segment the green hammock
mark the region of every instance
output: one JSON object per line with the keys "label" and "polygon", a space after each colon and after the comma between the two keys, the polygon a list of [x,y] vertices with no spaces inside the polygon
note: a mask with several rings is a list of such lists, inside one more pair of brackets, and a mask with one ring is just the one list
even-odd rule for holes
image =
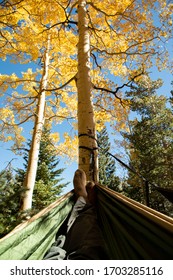
{"label": "green hammock", "polygon": [[22,223],[7,235],[0,240],[0,259],[7,260],[29,260],[27,259],[36,260],[43,259],[43,257],[50,246],[55,240],[56,234],[58,230],[65,221],[73,206],[74,202],[73,196],[73,192],[71,192],[61,197],[55,202],[43,210],[26,222]]}
{"label": "green hammock", "polygon": [[[162,214],[113,191],[107,188],[97,186],[98,205],[97,205],[99,221],[108,249],[110,255],[110,259],[173,259],[173,219],[170,218]],[[28,221],[20,225],[5,237],[0,240],[0,259],[4,259],[13,260],[11,259],[22,260],[31,259],[35,260],[42,259],[44,255],[54,241],[57,233],[67,218],[74,204],[73,191],[62,197]]]}
{"label": "green hammock", "polygon": [[98,214],[102,230],[110,255],[110,259],[173,259],[173,219],[152,209],[107,188],[99,187],[98,190]]}

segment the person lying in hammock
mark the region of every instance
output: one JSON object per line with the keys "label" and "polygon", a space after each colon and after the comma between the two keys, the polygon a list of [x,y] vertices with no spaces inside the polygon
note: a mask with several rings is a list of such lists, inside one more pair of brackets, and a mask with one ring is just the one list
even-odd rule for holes
{"label": "person lying in hammock", "polygon": [[66,234],[64,235],[59,235],[55,242],[52,245],[49,250],[44,257],[44,260],[60,260],[64,259],[77,260],[85,260],[96,259],[94,260],[108,259],[108,256],[105,242],[102,236],[97,217],[96,208],[95,206],[96,202],[96,196],[95,192],[94,183],[92,182],[87,183],[86,178],[85,171],[78,169],[75,173],[73,181],[74,186],[74,190],[76,198],[76,202],[73,208],[70,216],[68,220]]}

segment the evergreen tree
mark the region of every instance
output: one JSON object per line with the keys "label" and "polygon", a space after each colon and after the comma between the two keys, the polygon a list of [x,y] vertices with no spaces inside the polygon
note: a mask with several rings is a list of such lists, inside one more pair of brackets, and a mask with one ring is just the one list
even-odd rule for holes
{"label": "evergreen tree", "polygon": [[[162,95],[157,97],[156,90],[159,86],[159,82],[151,82],[148,78],[142,83],[140,83],[127,94],[131,101],[131,109],[139,114],[139,118],[132,121],[130,121],[130,132],[123,135],[128,142],[128,148],[130,152],[130,164],[138,173],[157,186],[163,188],[169,188],[173,190],[173,171],[172,167],[173,159],[172,155],[173,153],[173,141],[172,143],[173,135],[173,118],[171,110],[167,106],[167,99]],[[149,195],[150,199],[150,206],[165,213],[170,212],[165,207],[165,201],[164,197],[153,189],[151,184],[150,187]],[[141,187],[145,190],[145,185],[140,178],[130,172],[129,173],[128,184],[133,188]]]}
{"label": "evergreen tree", "polygon": [[19,183],[18,185],[15,181],[11,164],[6,168],[0,172],[0,238],[7,234],[10,231],[21,221],[19,215],[18,215],[20,207],[20,197],[22,189]]}
{"label": "evergreen tree", "polygon": [[[44,128],[40,145],[39,157],[37,170],[36,181],[33,194],[33,206],[32,211],[36,212],[42,209],[46,206],[55,201],[60,194],[63,188],[67,186],[68,183],[61,183],[62,178],[60,177],[64,169],[58,169],[59,160],[57,156],[52,142],[50,136],[50,129]],[[23,183],[26,171],[28,160],[28,149],[24,156],[25,163],[24,164],[24,169],[17,169],[17,181]],[[29,148],[31,143],[29,140],[28,144]]]}
{"label": "evergreen tree", "polygon": [[99,181],[101,184],[106,186],[112,189],[117,190],[120,182],[119,177],[116,176],[115,173],[116,170],[115,161],[108,153],[110,150],[110,145],[108,133],[106,127],[105,127],[99,132],[98,132],[97,136],[99,148],[99,153],[98,157],[99,165]]}

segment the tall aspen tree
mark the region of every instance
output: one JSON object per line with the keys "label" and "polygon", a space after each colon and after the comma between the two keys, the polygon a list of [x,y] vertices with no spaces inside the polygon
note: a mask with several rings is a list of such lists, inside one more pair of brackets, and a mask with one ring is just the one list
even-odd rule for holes
{"label": "tall aspen tree", "polygon": [[78,0],[78,29],[79,33],[78,54],[78,73],[77,80],[78,102],[78,124],[79,146],[79,168],[84,170],[86,174],[88,180],[92,180],[97,181],[98,171],[97,147],[95,127],[93,106],[91,96],[92,87],[90,73],[90,38],[89,34],[87,18],[86,13],[86,1],[82,0]]}
{"label": "tall aspen tree", "polygon": [[37,170],[38,161],[38,157],[39,153],[41,137],[43,129],[45,118],[45,94],[46,96],[45,90],[47,86],[48,81],[49,59],[49,55],[50,41],[48,37],[48,43],[43,58],[43,70],[42,79],[40,84],[40,88],[38,93],[38,97],[37,110],[36,109],[34,128],[32,136],[31,148],[29,152],[28,164],[26,174],[24,181],[24,187],[25,191],[23,199],[22,204],[21,210],[26,210],[32,208],[32,199],[35,182]]}

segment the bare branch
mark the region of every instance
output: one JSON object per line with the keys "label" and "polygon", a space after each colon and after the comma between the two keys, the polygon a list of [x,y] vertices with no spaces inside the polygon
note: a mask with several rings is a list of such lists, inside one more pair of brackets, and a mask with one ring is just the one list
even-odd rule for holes
{"label": "bare branch", "polygon": [[109,56],[120,55],[124,54],[128,56],[135,55],[139,55],[141,56],[147,54],[154,54],[158,53],[156,51],[155,53],[153,49],[148,51],[144,50],[140,52],[136,51],[128,52],[129,50],[141,45],[144,45],[142,44],[150,42],[152,41],[157,38],[158,38],[157,36],[152,38],[151,38],[147,40],[141,41],[143,42],[137,42],[134,44],[128,47],[125,51],[113,52],[109,52],[105,49],[102,50],[94,46],[92,46],[93,51],[94,50],[97,50],[99,54],[100,53],[104,53]]}
{"label": "bare branch", "polygon": [[[9,127],[12,127],[19,126],[27,121],[31,118],[34,117],[34,113],[33,115],[28,116],[26,119],[16,124],[12,124],[8,123],[3,120],[0,120],[4,123],[3,124]],[[3,129],[2,127],[2,129],[1,132]]]}
{"label": "bare branch", "polygon": [[41,82],[37,80],[25,79],[17,79],[19,80],[11,81],[5,81],[2,83],[1,84],[1,85],[5,83],[8,84],[20,83],[27,82],[39,83]]}
{"label": "bare branch", "polygon": [[95,86],[94,84],[92,85],[94,89],[102,91],[113,94],[117,99],[119,99],[121,104],[124,105],[123,101],[121,97],[117,96],[118,91],[125,87],[131,87],[136,78],[141,76],[145,73],[144,72],[143,70],[142,72],[138,74],[131,78],[131,80],[118,87],[117,87],[115,91],[105,88]]}
{"label": "bare branch", "polygon": [[68,120],[72,120],[73,118],[73,120],[77,118],[75,117],[67,117],[60,115],[55,115],[57,114],[54,115],[50,117],[46,118],[46,120],[50,120],[54,118],[58,118]]}
{"label": "bare branch", "polygon": [[54,91],[59,90],[65,87],[71,82],[74,80],[76,80],[77,76],[77,74],[74,76],[69,80],[61,86],[56,88],[46,89],[43,90],[47,91]]}
{"label": "bare branch", "polygon": [[96,54],[91,53],[91,57],[92,56],[97,67],[101,70],[101,66],[98,64],[97,59],[95,55]]}
{"label": "bare branch", "polygon": [[112,14],[108,14],[104,11],[99,8],[95,5],[94,6],[93,2],[87,2],[87,4],[89,4],[91,6],[97,11],[103,14],[108,17],[113,17],[117,15],[117,13]]}
{"label": "bare branch", "polygon": [[122,97],[121,99],[118,95],[117,97],[117,93],[119,89],[124,87],[126,85],[124,85],[121,87],[119,87],[114,91],[104,88],[95,86],[94,84],[93,87],[94,89],[102,91],[113,94],[117,99],[119,99],[120,102],[123,106],[123,104]]}

